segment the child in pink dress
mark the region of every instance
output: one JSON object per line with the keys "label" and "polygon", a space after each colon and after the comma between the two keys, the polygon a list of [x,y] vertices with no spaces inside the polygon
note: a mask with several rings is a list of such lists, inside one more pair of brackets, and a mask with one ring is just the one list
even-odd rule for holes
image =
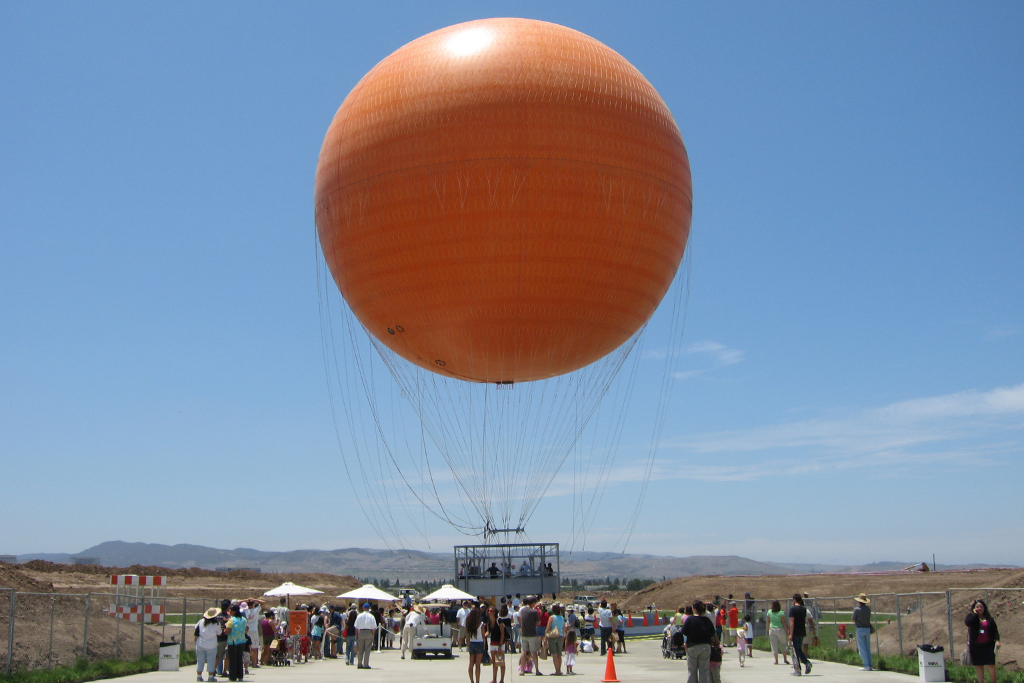
{"label": "child in pink dress", "polygon": [[566,670],[568,675],[574,675],[573,669],[576,659],[577,646],[576,633],[575,629],[568,629],[565,638],[565,660]]}

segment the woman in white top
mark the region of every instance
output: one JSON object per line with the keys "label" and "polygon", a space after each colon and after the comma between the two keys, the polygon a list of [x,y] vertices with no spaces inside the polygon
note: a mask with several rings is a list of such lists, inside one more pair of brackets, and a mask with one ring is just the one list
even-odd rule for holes
{"label": "woman in white top", "polygon": [[479,683],[483,658],[487,648],[485,638],[489,632],[482,613],[478,607],[474,606],[466,619],[466,627],[469,638],[468,648],[469,656],[468,672],[471,683]]}
{"label": "woman in white top", "polygon": [[216,617],[220,614],[220,610],[214,607],[205,612],[202,619],[195,626],[197,668],[197,681],[202,681],[204,663],[207,669],[208,681],[216,681],[215,673],[216,667],[217,638],[222,632],[222,628]]}
{"label": "woman in white top", "polygon": [[406,649],[412,650],[414,639],[420,624],[424,623],[424,618],[422,614],[414,604],[409,609],[405,616],[402,632],[401,645],[401,658],[404,659]]}

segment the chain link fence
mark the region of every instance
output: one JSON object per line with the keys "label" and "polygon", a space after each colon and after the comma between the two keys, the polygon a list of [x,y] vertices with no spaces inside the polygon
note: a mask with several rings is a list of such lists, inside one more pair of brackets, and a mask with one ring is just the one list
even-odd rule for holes
{"label": "chain link fence", "polygon": [[[6,673],[74,664],[79,660],[132,660],[157,653],[161,642],[179,642],[182,651],[194,649],[193,627],[207,609],[220,605],[216,599],[175,597],[161,598],[162,616],[157,623],[134,623],[111,614],[109,608],[115,596],[107,593],[72,594],[19,592],[0,587],[0,670]],[[997,623],[1010,625],[1024,616],[1024,588],[958,588],[942,592],[869,594],[874,631],[872,646],[877,654],[913,655],[918,644],[928,643],[944,646],[947,659],[955,659],[967,645],[964,621],[975,599],[984,599]],[[852,612],[856,605],[853,597],[808,597],[804,601],[815,618],[822,647],[856,647]],[[766,636],[766,614],[772,603],[772,599],[740,600],[736,602],[741,616],[750,615],[756,636]],[[1003,643],[1008,658],[1003,664],[1016,663],[1014,651],[1024,644]],[[777,599],[786,614],[793,603],[791,596]]]}
{"label": "chain link fence", "polygon": [[133,622],[111,614],[110,607],[116,596],[105,593],[72,594],[19,592],[0,587],[0,671],[9,675],[14,672],[73,665],[83,659],[90,662],[106,660],[135,660],[158,653],[161,642],[178,642],[182,651],[194,649],[194,626],[208,608],[219,605],[218,601],[213,599],[167,597],[161,600],[162,613],[154,623]]}
{"label": "chain link fence", "polygon": [[[914,655],[919,644],[943,645],[947,659],[956,659],[967,646],[965,619],[976,599],[984,600],[997,623],[1009,624],[1020,619],[1023,612],[1024,588],[959,588],[938,592],[868,594],[871,610],[871,621],[875,631],[872,637],[873,650],[878,654]],[[817,633],[823,647],[856,647],[856,631],[853,622],[853,611],[857,604],[854,597],[823,597],[807,596],[804,602],[817,623]],[[773,599],[742,600],[736,600],[741,616],[750,616],[756,636],[767,636],[767,612],[771,607]],[[794,602],[791,597],[777,599],[786,615]],[[1008,660],[1003,664],[1020,664],[1015,660]]]}

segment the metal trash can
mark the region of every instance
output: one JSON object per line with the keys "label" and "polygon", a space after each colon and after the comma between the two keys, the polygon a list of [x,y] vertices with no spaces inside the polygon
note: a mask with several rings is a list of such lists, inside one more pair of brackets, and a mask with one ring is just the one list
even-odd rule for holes
{"label": "metal trash can", "polygon": [[161,642],[159,647],[158,666],[158,671],[179,671],[179,666],[180,643],[175,642]]}
{"label": "metal trash can", "polygon": [[946,681],[945,663],[943,653],[945,649],[941,646],[935,646],[928,644],[918,646],[919,664],[919,680],[938,683]]}

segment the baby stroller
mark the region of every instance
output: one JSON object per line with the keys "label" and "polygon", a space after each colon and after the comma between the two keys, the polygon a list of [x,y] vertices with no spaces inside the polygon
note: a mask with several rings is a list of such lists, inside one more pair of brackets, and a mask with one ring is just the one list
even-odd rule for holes
{"label": "baby stroller", "polygon": [[270,663],[274,666],[290,666],[288,639],[287,637],[279,637],[271,642],[270,649]]}
{"label": "baby stroller", "polygon": [[663,658],[670,659],[683,659],[686,655],[686,651],[684,637],[682,631],[677,631],[673,633],[666,633],[663,638],[662,643],[662,648]]}

